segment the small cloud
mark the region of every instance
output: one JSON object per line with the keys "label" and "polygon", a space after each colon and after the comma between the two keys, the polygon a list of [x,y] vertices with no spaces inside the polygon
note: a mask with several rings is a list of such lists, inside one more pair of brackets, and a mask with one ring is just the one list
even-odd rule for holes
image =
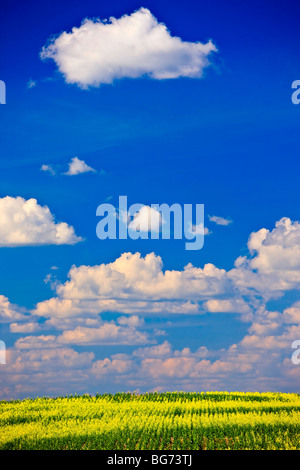
{"label": "small cloud", "polygon": [[33,88],[37,85],[37,81],[30,79],[27,83],[27,88],[29,89]]}
{"label": "small cloud", "polygon": [[208,216],[209,220],[212,222],[216,223],[218,225],[228,226],[230,224],[234,222],[232,220],[228,218],[224,218],[219,216]]}
{"label": "small cloud", "polygon": [[44,282],[46,285],[50,285],[50,288],[54,291],[58,285],[59,283],[59,282],[56,277],[52,273],[48,273],[50,274],[47,274],[44,280]]}
{"label": "small cloud", "polygon": [[119,317],[116,322],[123,326],[136,327],[143,326],[144,324],[144,320],[136,315],[133,315],[126,317],[125,316]]}
{"label": "small cloud", "polygon": [[208,235],[212,233],[207,227],[204,227],[203,223],[201,223],[197,225],[193,224],[193,226],[191,223],[189,230],[190,233],[198,235]]}
{"label": "small cloud", "polygon": [[34,333],[40,330],[41,329],[41,325],[39,323],[35,322],[29,322],[25,323],[10,323],[10,331],[13,333]]}
{"label": "small cloud", "polygon": [[128,229],[141,232],[154,232],[159,233],[161,230],[162,223],[164,223],[163,217],[159,211],[149,206],[143,205],[139,211],[135,213],[133,217],[128,226]]}
{"label": "small cloud", "polygon": [[52,175],[55,175],[55,171],[52,166],[47,164],[43,164],[41,167],[41,171],[48,172]]}
{"label": "small cloud", "polygon": [[88,172],[96,172],[96,170],[89,166],[82,160],[81,160],[77,157],[73,157],[69,163],[69,167],[68,171],[63,174],[71,176],[80,174]]}
{"label": "small cloud", "polygon": [[12,321],[25,320],[29,317],[25,316],[26,310],[16,305],[10,303],[9,299],[3,295],[0,295],[0,323],[11,323]]}

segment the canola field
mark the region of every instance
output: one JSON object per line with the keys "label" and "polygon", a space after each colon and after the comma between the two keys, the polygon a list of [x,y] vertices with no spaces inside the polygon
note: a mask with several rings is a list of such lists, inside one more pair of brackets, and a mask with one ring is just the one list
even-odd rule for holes
{"label": "canola field", "polygon": [[74,450],[90,450],[94,449],[107,450],[235,450],[245,449],[249,450],[300,449],[300,394],[271,393],[209,392],[195,393],[172,392],[168,393],[152,393],[140,395],[127,393],[96,395],[71,396],[55,398],[41,398],[0,402],[0,450],[31,449],[29,450]]}

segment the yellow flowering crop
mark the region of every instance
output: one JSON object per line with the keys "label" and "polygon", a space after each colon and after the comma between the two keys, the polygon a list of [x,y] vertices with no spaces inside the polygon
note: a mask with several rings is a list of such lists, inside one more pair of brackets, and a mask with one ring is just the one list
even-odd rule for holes
{"label": "yellow flowering crop", "polygon": [[216,392],[196,393],[173,392],[171,393],[154,393],[142,395],[125,393],[100,395],[93,397],[88,395],[59,398],[41,398],[10,402],[0,402],[0,449],[101,449],[118,450],[122,449],[181,450],[208,449],[300,449],[300,398],[299,394],[267,393]]}

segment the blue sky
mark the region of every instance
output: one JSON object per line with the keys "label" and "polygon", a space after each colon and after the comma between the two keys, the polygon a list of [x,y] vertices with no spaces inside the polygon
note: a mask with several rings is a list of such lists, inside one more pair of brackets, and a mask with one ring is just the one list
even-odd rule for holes
{"label": "blue sky", "polygon": [[[291,102],[293,80],[300,79],[298,2],[256,1],[170,2],[90,1],[80,2],[10,2],[2,9],[0,39],[0,79],[6,82],[7,104],[0,107],[1,123],[0,158],[0,296],[1,339],[7,344],[7,364],[0,366],[4,377],[3,398],[82,392],[92,393],[122,390],[186,389],[191,390],[221,389],[297,391],[300,368],[291,363],[291,343],[300,336],[300,254],[298,159],[300,107]],[[151,18],[166,25],[169,35],[189,44],[212,42],[218,51],[209,54],[210,65],[201,66],[202,76],[155,77],[155,73],[164,73],[194,59],[194,51],[188,59],[167,51],[155,70],[132,77],[132,57],[126,51],[102,57],[96,46],[90,50],[104,62],[96,79],[101,82],[83,87],[79,77],[84,69],[87,81],[95,72],[85,46],[72,50],[72,63],[67,62],[64,44],[46,61],[39,56],[50,40],[81,26],[84,18],[119,19],[143,8]],[[186,252],[183,240],[99,240],[96,235],[96,206],[106,201],[117,206],[119,195],[127,195],[129,203],[205,204],[205,225],[211,233],[206,235],[203,250]],[[34,208],[44,220],[47,234],[33,236],[38,222],[25,219],[23,204],[32,198],[38,202]],[[74,156],[96,171],[65,175]],[[62,221],[68,228],[63,242],[52,243],[48,236]],[[21,239],[28,221],[27,242],[12,242],[12,222]],[[112,285],[108,267],[127,280]],[[232,220],[227,226],[214,223],[208,215]],[[111,83],[102,83],[105,66],[113,76]],[[89,266],[92,274],[79,277],[80,266]],[[151,59],[136,40],[147,68]],[[127,28],[120,30],[121,45],[126,43]],[[125,252],[133,254],[122,264],[116,262]],[[72,286],[66,285],[72,265],[79,269],[71,274]],[[105,29],[101,38],[109,46],[111,38]],[[187,279],[183,273],[189,263],[194,267]],[[102,301],[116,302],[116,307],[103,308]],[[177,279],[171,281],[164,273],[174,270]],[[46,205],[54,219],[48,219],[42,208]],[[94,327],[99,336],[90,338]],[[121,61],[125,71],[118,76]],[[126,297],[126,307],[117,303]],[[66,298],[71,304],[66,313]],[[51,171],[40,170],[46,164]],[[45,380],[38,374],[44,369]],[[145,31],[143,38],[150,41]]]}

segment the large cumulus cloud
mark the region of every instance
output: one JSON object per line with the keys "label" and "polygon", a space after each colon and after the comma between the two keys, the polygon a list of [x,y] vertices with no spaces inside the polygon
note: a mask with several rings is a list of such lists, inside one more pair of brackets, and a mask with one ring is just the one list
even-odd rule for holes
{"label": "large cumulus cloud", "polygon": [[0,247],[32,246],[41,245],[61,245],[65,244],[72,245],[82,241],[82,238],[77,236],[73,227],[64,222],[56,222],[53,215],[48,207],[39,205],[36,199],[32,198],[27,200],[21,197],[13,197],[7,196],[0,199]]}
{"label": "large cumulus cloud", "polygon": [[85,19],[79,27],[73,27],[70,33],[64,32],[49,42],[42,50],[41,55],[43,59],[53,59],[68,83],[75,83],[81,87],[98,86],[103,83],[111,83],[116,79],[127,77],[132,78],[138,78],[146,75],[154,79],[172,79],[180,77],[202,77],[203,69],[209,65],[208,56],[217,49],[210,40],[205,44],[198,42],[193,43],[184,41],[180,38],[172,36],[165,25],[158,22],[148,9],[141,8],[130,15],[125,15],[118,19],[112,17],[109,21],[97,19]]}

